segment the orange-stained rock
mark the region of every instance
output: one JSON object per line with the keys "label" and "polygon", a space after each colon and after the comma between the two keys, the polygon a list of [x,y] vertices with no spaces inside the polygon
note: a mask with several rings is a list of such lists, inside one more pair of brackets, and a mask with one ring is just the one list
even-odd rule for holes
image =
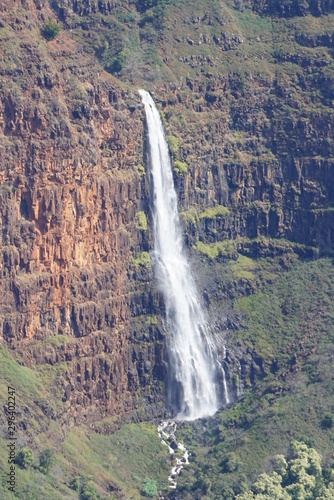
{"label": "orange-stained rock", "polygon": [[[155,354],[146,347],[141,347],[142,362],[150,360],[152,368],[148,377],[144,375],[134,353],[137,348],[129,335],[133,294],[142,302],[140,289],[136,290],[128,275],[132,256],[140,251],[145,237],[136,227],[136,213],[143,208],[143,192],[147,187],[137,174],[136,167],[142,160],[143,119],[141,110],[136,108],[141,99],[131,91],[121,90],[113,78],[94,65],[64,31],[54,41],[46,42],[39,32],[43,19],[53,16],[47,2],[3,2],[0,10],[7,25],[11,27],[6,43],[16,49],[16,66],[8,69],[7,81],[12,83],[0,89],[1,179],[0,201],[1,245],[0,273],[1,278],[0,323],[2,338],[27,366],[66,363],[67,367],[55,383],[63,400],[63,414],[75,408],[89,419],[99,415],[120,413],[133,407],[134,394],[152,383]],[[16,46],[13,39],[18,29],[20,44]],[[131,111],[125,101],[133,103]]]}

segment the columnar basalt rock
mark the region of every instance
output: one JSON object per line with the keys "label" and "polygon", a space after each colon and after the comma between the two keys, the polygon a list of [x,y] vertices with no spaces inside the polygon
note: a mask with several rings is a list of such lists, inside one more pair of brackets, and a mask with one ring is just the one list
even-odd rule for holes
{"label": "columnar basalt rock", "polygon": [[[197,238],[206,243],[240,237],[255,238],[259,236],[288,239],[301,244],[312,246],[331,247],[333,242],[333,211],[329,208],[333,202],[334,189],[332,171],[333,144],[331,138],[331,112],[325,113],[321,116],[307,119],[295,117],[287,120],[281,113],[280,109],[274,109],[271,94],[278,92],[275,82],[253,82],[252,90],[243,97],[239,96],[236,106],[233,97],[233,81],[211,76],[209,85],[205,80],[188,80],[178,85],[170,84],[162,86],[157,92],[164,114],[182,115],[182,110],[193,109],[194,120],[182,123],[182,132],[175,120],[169,127],[170,132],[181,138],[177,158],[187,163],[187,173],[176,175],[180,202],[180,209],[186,211],[191,207],[195,207],[199,216],[208,206],[222,205],[230,208],[225,216],[215,220],[199,219],[189,232]],[[200,113],[196,104],[202,97],[205,89],[214,90],[218,99],[202,101]],[[173,104],[170,99],[172,92],[174,99]],[[189,235],[190,241],[194,244],[194,239]]]}
{"label": "columnar basalt rock", "polygon": [[[274,248],[260,237],[288,240],[308,248],[298,250],[309,257],[333,247],[333,146],[331,124],[332,80],[317,69],[331,65],[328,52],[334,42],[325,25],[319,35],[295,25],[292,45],[279,50],[279,37],[286,36],[263,18],[267,33],[255,38],[242,22],[239,29],[226,9],[214,19],[206,11],[191,17],[172,11],[172,25],[153,39],[152,19],[134,3],[63,0],[52,4],[54,11],[45,0],[6,0],[0,4],[1,20],[0,99],[1,168],[0,172],[1,310],[0,319],[2,339],[26,366],[66,364],[55,383],[61,390],[62,412],[75,410],[82,420],[133,409],[163,400],[163,386],[158,382],[166,379],[163,314],[165,305],[154,284],[147,252],[152,248],[148,185],[143,167],[144,114],[134,85],[127,85],[124,80],[149,82],[165,120],[166,133],[177,136],[178,146],[174,176],[189,251],[199,242],[206,244],[227,241],[238,242],[228,257],[236,259],[239,251],[254,258],[284,251],[283,245]],[[224,364],[229,384],[233,386],[232,374],[240,368],[242,376],[252,381],[261,371],[251,367],[256,362],[239,347],[228,350]],[[111,18],[117,7],[126,9],[115,24],[137,29],[137,39],[108,48]],[[234,4],[235,11],[245,7],[289,17],[303,15],[296,2],[287,4],[262,2],[260,6],[241,1]],[[57,17],[64,27],[55,40],[46,42],[40,31],[47,19]],[[125,47],[129,65],[117,75],[123,83],[101,68],[114,72],[115,57]],[[245,74],[229,65],[235,56],[242,65],[267,58],[263,67]],[[150,59],[144,66],[141,59],[150,43],[162,61],[157,70]],[[303,2],[306,11],[317,15],[330,9],[328,2]],[[301,69],[289,78],[280,69],[284,63]],[[147,231],[138,224],[137,212],[145,212],[149,222]],[[217,206],[226,208],[215,216],[205,215],[206,210]],[[303,108],[305,94],[316,107]],[[323,48],[321,57],[303,49]],[[227,332],[230,318],[216,330]],[[237,292],[247,293],[247,284],[241,283]],[[220,26],[215,36],[209,34],[215,23]],[[173,22],[180,32],[174,41]],[[109,60],[102,60],[103,51],[108,52]],[[209,302],[214,290],[203,297]],[[273,44],[273,36],[278,36],[277,48]],[[225,293],[235,296],[234,289]]]}
{"label": "columnar basalt rock", "polygon": [[[77,419],[92,419],[98,415],[117,414],[139,407],[135,397],[136,392],[144,394],[159,374],[163,356],[163,346],[150,347],[149,338],[162,337],[157,326],[145,326],[148,337],[137,344],[133,339],[132,316],[153,313],[154,302],[147,275],[140,287],[132,282],[132,273],[137,273],[132,263],[133,256],[148,246],[148,236],[137,228],[136,215],[142,208],[147,208],[145,179],[138,173],[137,165],[142,162],[142,146],[143,124],[139,97],[129,90],[121,90],[112,77],[104,74],[83,54],[76,57],[78,47],[63,32],[56,41],[45,43],[39,34],[34,37],[40,26],[39,12],[51,14],[44,5],[35,2],[29,12],[31,26],[26,25],[25,5],[18,12],[17,20],[27,40],[15,53],[21,76],[13,79],[13,88],[1,87],[0,114],[0,131],[2,135],[0,211],[1,215],[1,338],[20,358],[26,366],[67,364],[58,379],[53,382],[61,392],[65,422],[67,409]],[[8,24],[13,22],[12,4],[3,4]],[[161,389],[151,388],[152,399],[156,392],[162,397]]]}

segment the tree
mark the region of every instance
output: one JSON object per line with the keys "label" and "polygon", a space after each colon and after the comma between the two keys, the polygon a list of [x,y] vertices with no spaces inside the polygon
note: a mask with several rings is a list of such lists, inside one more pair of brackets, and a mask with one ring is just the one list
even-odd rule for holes
{"label": "tree", "polygon": [[237,455],[233,452],[226,454],[221,463],[224,472],[228,473],[233,472],[237,470],[239,466],[239,459]]}
{"label": "tree", "polygon": [[333,426],[333,419],[332,415],[328,414],[326,415],[325,415],[321,422],[321,425],[323,429],[331,429]]}
{"label": "tree", "polygon": [[100,496],[93,481],[93,476],[90,475],[86,476],[77,476],[70,481],[70,487],[79,493],[80,500],[100,500]]}
{"label": "tree", "polygon": [[253,492],[256,493],[255,499],[258,497],[273,500],[290,500],[290,496],[284,491],[281,484],[282,480],[282,476],[281,476],[275,472],[270,476],[267,474],[261,474],[257,480],[254,484],[252,488]]}
{"label": "tree", "polygon": [[141,494],[148,497],[153,498],[157,495],[157,481],[153,480],[150,479],[146,477],[143,482],[143,485],[141,490]]}
{"label": "tree", "polygon": [[236,497],[237,500],[248,500],[252,499],[257,500],[312,500],[315,498],[323,500],[333,498],[334,488],[333,477],[331,471],[322,472],[321,463],[321,457],[315,449],[308,447],[304,442],[293,441],[291,444],[292,457],[288,463],[282,455],[276,455],[274,465],[275,471],[271,474],[261,474],[251,488],[252,489]]}
{"label": "tree", "polygon": [[119,52],[113,61],[111,65],[107,70],[111,72],[112,74],[120,72],[124,66],[126,62],[127,58],[127,53],[123,50]]}
{"label": "tree", "polygon": [[49,41],[55,39],[61,30],[61,26],[55,21],[51,19],[47,20],[49,21],[46,21],[41,31],[44,37]]}
{"label": "tree", "polygon": [[82,489],[80,496],[80,500],[100,500],[101,497],[98,493],[93,481],[92,482],[91,480],[86,483]]}
{"label": "tree", "polygon": [[15,462],[21,467],[27,469],[33,462],[34,461],[33,456],[33,451],[28,448],[22,448],[17,454]]}
{"label": "tree", "polygon": [[48,473],[50,469],[54,462],[54,450],[52,449],[46,449],[39,454],[39,462],[41,471],[46,474]]}
{"label": "tree", "polygon": [[284,456],[282,455],[276,455],[274,459],[274,471],[278,474],[282,476],[286,474],[287,467],[288,465],[286,460]]}

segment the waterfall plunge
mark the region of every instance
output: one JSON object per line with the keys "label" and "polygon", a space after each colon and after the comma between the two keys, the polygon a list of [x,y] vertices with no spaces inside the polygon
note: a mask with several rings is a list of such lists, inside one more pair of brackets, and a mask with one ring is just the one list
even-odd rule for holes
{"label": "waterfall plunge", "polygon": [[190,269],[184,253],[182,237],[177,209],[177,198],[174,188],[172,172],[168,149],[161,120],[152,98],[145,90],[139,90],[145,107],[149,138],[151,169],[153,184],[153,209],[155,248],[154,256],[155,271],[159,286],[165,298],[168,334],[169,368],[168,401],[170,405],[179,411],[178,418],[184,420],[191,420],[212,415],[218,410],[218,398],[215,385],[216,379],[216,362],[213,355],[213,346],[208,335],[206,324]]}

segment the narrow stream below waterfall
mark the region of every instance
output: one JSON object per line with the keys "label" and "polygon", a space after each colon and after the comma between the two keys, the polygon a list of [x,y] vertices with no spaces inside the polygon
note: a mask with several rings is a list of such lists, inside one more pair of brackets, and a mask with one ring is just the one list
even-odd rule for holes
{"label": "narrow stream below waterfall", "polygon": [[168,447],[169,452],[172,457],[172,467],[171,472],[168,478],[169,484],[169,488],[176,489],[177,485],[176,477],[181,473],[184,466],[189,464],[189,452],[185,447],[183,443],[178,442],[176,436],[177,425],[175,421],[163,421],[158,427],[158,433],[162,444]]}

